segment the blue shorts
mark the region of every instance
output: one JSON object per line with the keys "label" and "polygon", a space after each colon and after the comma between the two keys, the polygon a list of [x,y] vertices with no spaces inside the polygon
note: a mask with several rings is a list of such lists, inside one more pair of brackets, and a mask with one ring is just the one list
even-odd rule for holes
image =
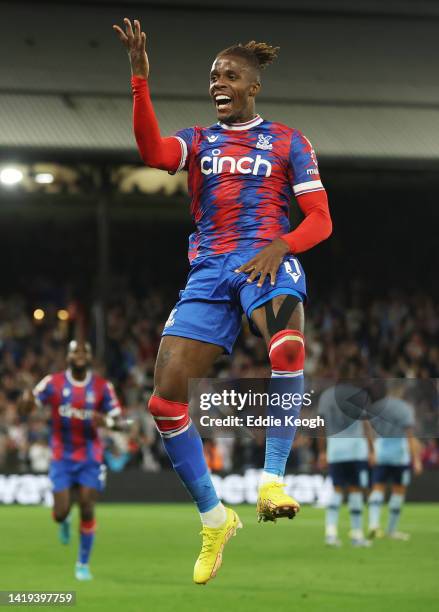
{"label": "blue shorts", "polygon": [[372,473],[372,484],[386,484],[388,483],[398,485],[407,486],[410,484],[411,476],[411,469],[410,465],[402,465],[380,464],[374,466]]}
{"label": "blue shorts", "polygon": [[54,492],[58,492],[65,489],[69,489],[74,485],[79,485],[92,488],[102,492],[105,486],[105,478],[106,466],[96,461],[85,461],[81,462],[68,460],[57,460],[51,462],[49,473],[49,477],[52,483]]}
{"label": "blue shorts", "polygon": [[329,474],[332,480],[334,486],[347,487],[351,486],[354,487],[367,488],[369,484],[369,470],[367,461],[346,461],[344,462],[339,462],[329,463]]}
{"label": "blue shorts", "polygon": [[[192,264],[185,289],[180,292],[178,302],[170,314],[163,331],[163,335],[171,335],[189,338],[222,346],[227,353],[231,353],[241,327],[242,314],[245,313],[250,322],[252,311],[277,295],[292,294],[302,302],[306,300],[306,281],[304,272],[297,258],[291,255],[285,256],[279,268],[274,287],[270,283],[270,279],[266,278],[262,287],[258,288],[257,282],[247,283],[248,274],[233,271],[257,254],[258,250],[234,252],[221,255],[198,257]],[[251,325],[252,331],[258,335],[257,330]]]}

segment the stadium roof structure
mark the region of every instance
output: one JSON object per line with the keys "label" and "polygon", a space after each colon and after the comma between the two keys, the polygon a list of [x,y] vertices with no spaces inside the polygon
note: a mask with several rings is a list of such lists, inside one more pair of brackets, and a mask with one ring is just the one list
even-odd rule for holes
{"label": "stadium roof structure", "polygon": [[249,12],[247,0],[231,13],[226,2],[222,8],[211,6],[204,12],[196,1],[142,3],[92,0],[37,3],[0,1],[4,21],[19,24],[19,28],[5,28],[0,42],[2,58],[11,58],[0,65],[0,156],[40,155],[112,156],[124,161],[138,160],[131,128],[131,103],[127,57],[111,29],[112,23],[120,23],[125,11],[139,17],[147,33],[151,65],[151,88],[162,131],[165,135],[192,124],[210,125],[216,117],[207,95],[208,71],[217,51],[230,43],[251,38],[268,41],[281,46],[280,58],[265,74],[257,109],[264,117],[298,127],[313,141],[320,157],[337,160],[439,161],[439,86],[435,80],[439,14],[419,10],[432,3],[395,0],[386,4],[387,14],[378,15],[383,3],[360,1],[354,5],[364,10],[343,12],[343,2],[295,1],[274,0],[271,14],[266,12],[266,3],[253,0],[254,10]]}
{"label": "stadium roof structure", "polygon": [[[64,96],[36,94],[5,94],[0,97],[1,106],[0,123],[0,147],[5,154],[50,152],[54,153],[103,154],[127,159],[138,160],[131,128],[131,102],[129,98],[89,96]],[[283,102],[261,101],[259,107],[264,117],[299,127],[314,142],[320,155],[329,158],[369,158],[410,160],[439,158],[439,110],[429,108],[414,111],[410,108],[354,106],[338,104],[322,106],[318,103]],[[163,134],[171,134],[181,127],[195,124],[208,125],[215,121],[209,101],[167,100],[159,99],[155,104]]]}

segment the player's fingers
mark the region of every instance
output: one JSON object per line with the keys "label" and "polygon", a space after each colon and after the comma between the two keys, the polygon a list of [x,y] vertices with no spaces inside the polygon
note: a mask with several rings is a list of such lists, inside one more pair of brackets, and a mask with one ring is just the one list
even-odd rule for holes
{"label": "player's fingers", "polygon": [[134,23],[134,35],[135,33],[134,41],[136,46],[140,51],[144,45],[143,39],[142,38],[142,34],[139,20],[135,20]]}
{"label": "player's fingers", "polygon": [[236,273],[244,272],[248,272],[252,271],[255,267],[256,263],[257,262],[252,259],[245,263],[235,270]]}
{"label": "player's fingers", "polygon": [[126,33],[129,42],[130,42],[134,39],[134,35],[131,22],[128,18],[124,18],[124,21]]}
{"label": "player's fingers", "polygon": [[247,280],[248,283],[252,283],[257,277],[260,273],[260,270],[258,270],[255,268],[250,274]]}
{"label": "player's fingers", "polygon": [[146,36],[145,32],[141,32],[141,46],[142,50],[146,50]]}
{"label": "player's fingers", "polygon": [[124,31],[117,25],[114,25],[112,26],[114,30],[123,44],[127,45],[128,41],[128,39]]}
{"label": "player's fingers", "polygon": [[277,276],[277,275],[279,272],[282,261],[282,259],[279,260],[281,261],[276,261],[273,265],[273,272],[272,276],[273,284],[276,282]]}
{"label": "player's fingers", "polygon": [[140,39],[141,28],[140,27],[140,23],[138,20],[134,20],[133,25],[134,23],[134,35],[136,40],[139,39]]}
{"label": "player's fingers", "polygon": [[253,272],[257,269],[255,265],[253,265],[245,267],[242,271],[243,272],[248,274]]}
{"label": "player's fingers", "polygon": [[275,285],[278,267],[279,266],[274,265],[270,271],[270,273],[269,271],[271,285],[273,286]]}
{"label": "player's fingers", "polygon": [[258,288],[262,287],[269,272],[268,270],[263,270],[260,275],[259,282],[258,280],[257,286]]}

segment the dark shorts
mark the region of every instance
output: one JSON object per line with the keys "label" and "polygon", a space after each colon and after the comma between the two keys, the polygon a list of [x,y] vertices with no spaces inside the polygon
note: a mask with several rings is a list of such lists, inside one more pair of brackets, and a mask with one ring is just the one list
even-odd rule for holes
{"label": "dark shorts", "polygon": [[411,469],[410,465],[400,465],[381,464],[374,466],[372,473],[372,484],[392,484],[406,486],[410,485],[411,475]]}
{"label": "dark shorts", "polygon": [[70,489],[73,485],[78,485],[93,488],[101,492],[105,486],[105,479],[106,465],[93,461],[80,462],[67,460],[58,460],[52,461],[50,466],[49,477],[52,483],[54,492],[58,492],[65,489]]}
{"label": "dark shorts", "polygon": [[339,462],[329,463],[329,474],[332,480],[334,486],[346,487],[353,486],[363,488],[367,488],[369,484],[369,470],[367,461],[347,461],[345,462]]}
{"label": "dark shorts", "polygon": [[[231,353],[234,344],[240,332],[243,312],[250,320],[251,312],[277,295],[294,295],[303,303],[306,299],[306,282],[304,272],[297,258],[291,255],[285,256],[278,270],[275,286],[271,286],[269,277],[259,289],[256,282],[247,283],[248,274],[238,273],[234,271],[255,255],[259,250],[226,253],[222,255],[199,257],[192,264],[185,289],[180,292],[179,301],[171,312],[163,330],[163,335],[181,336],[222,346],[227,353]],[[257,332],[251,325],[252,331]]]}

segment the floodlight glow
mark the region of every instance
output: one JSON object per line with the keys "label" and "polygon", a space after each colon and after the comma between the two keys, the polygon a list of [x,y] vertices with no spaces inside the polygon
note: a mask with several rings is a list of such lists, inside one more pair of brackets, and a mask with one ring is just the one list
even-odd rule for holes
{"label": "floodlight glow", "polygon": [[53,174],[49,173],[37,173],[35,176],[35,181],[39,184],[50,184],[54,182],[54,178]]}
{"label": "floodlight glow", "polygon": [[57,315],[59,320],[63,321],[67,321],[69,319],[69,315],[68,311],[64,309],[59,309]]}
{"label": "floodlight glow", "polygon": [[40,321],[44,319],[45,315],[45,314],[44,310],[38,308],[34,311],[33,316],[35,320]]}
{"label": "floodlight glow", "polygon": [[11,186],[16,184],[22,181],[23,177],[23,173],[16,168],[12,167],[5,167],[0,172],[0,182],[6,185]]}

